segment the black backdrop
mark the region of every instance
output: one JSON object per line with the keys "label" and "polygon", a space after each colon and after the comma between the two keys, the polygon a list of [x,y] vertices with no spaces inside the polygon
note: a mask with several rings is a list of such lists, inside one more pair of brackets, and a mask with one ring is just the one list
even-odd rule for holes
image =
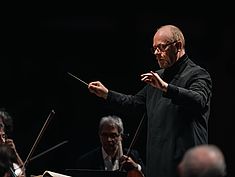
{"label": "black backdrop", "polygon": [[[61,8],[48,14],[43,11],[31,9],[25,12],[25,9],[11,10],[1,16],[1,67],[0,71],[1,91],[0,107],[5,107],[14,118],[14,132],[12,136],[15,140],[16,146],[23,160],[25,160],[51,110],[56,113],[46,129],[35,150],[32,157],[68,139],[67,143],[27,163],[27,173],[35,175],[41,174],[46,170],[64,173],[64,169],[74,167],[76,157],[93,148],[99,143],[97,132],[99,119],[104,115],[115,114],[122,116],[124,120],[125,132],[130,134],[126,141],[126,146],[128,146],[143,115],[136,113],[128,113],[112,112],[101,99],[89,93],[85,85],[68,75],[67,72],[71,72],[87,82],[98,80],[102,81],[108,88],[129,94],[133,94],[143,87],[139,77],[141,73],[157,69],[157,64],[149,49],[152,44],[152,37],[156,27],[165,24],[174,24],[180,27],[185,34],[186,42],[186,49],[190,57],[210,72],[214,83],[211,114],[209,122],[209,142],[218,145],[225,154],[228,166],[228,173],[232,175],[233,158],[234,150],[232,137],[234,98],[233,70],[235,62],[233,54],[234,44],[234,27],[231,15],[227,14],[220,15],[215,10],[212,14],[208,12],[192,13],[166,15],[157,11],[113,11],[93,13],[68,13],[62,15],[56,12],[65,10]],[[140,151],[144,160],[145,158],[146,123],[145,122],[134,147]]]}

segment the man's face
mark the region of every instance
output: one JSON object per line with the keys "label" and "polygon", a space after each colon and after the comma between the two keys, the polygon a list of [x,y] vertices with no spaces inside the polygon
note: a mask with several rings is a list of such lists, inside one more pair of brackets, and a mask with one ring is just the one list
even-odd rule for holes
{"label": "man's face", "polygon": [[113,156],[114,156],[118,149],[118,143],[121,139],[121,136],[119,132],[117,127],[113,125],[109,125],[108,124],[104,125],[101,131],[99,137],[100,135],[100,141],[104,149],[108,155]]}
{"label": "man's face", "polygon": [[176,61],[177,59],[177,47],[175,46],[178,41],[169,42],[164,31],[159,31],[154,35],[153,42],[153,46],[152,51],[155,56],[158,63],[160,67],[165,69],[172,66]]}

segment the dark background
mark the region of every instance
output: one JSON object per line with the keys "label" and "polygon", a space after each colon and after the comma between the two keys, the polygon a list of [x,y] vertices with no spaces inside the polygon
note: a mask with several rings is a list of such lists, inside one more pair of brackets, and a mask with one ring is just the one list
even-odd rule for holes
{"label": "dark background", "polygon": [[[108,108],[103,101],[89,92],[84,84],[68,75],[66,72],[70,72],[87,82],[100,80],[110,89],[129,94],[134,94],[145,85],[140,80],[140,74],[159,68],[150,50],[155,29],[164,24],[174,24],[181,28],[186,38],[186,50],[191,59],[205,68],[210,72],[213,80],[213,96],[209,126],[209,142],[218,145],[224,152],[228,167],[228,175],[233,177],[234,155],[233,125],[234,113],[234,68],[235,64],[234,51],[234,23],[233,16],[227,8],[210,9],[198,7],[195,13],[189,10],[183,9],[178,13],[179,5],[171,9],[165,9],[153,8],[141,9],[141,3],[137,8],[122,6],[114,7],[115,5],[106,8],[93,5],[93,8],[60,4],[59,7],[34,5],[29,8],[21,4],[18,6],[7,6],[7,10],[1,15],[1,67],[0,71],[1,95],[0,104],[7,109],[14,119],[14,131],[13,136],[17,148],[23,160],[26,159],[51,110],[56,113],[43,133],[31,157],[36,155],[64,141],[69,142],[29,162],[26,167],[28,175],[38,175],[48,170],[65,174],[65,169],[74,167],[76,157],[90,150],[99,144],[97,133],[98,122],[103,115],[116,114],[123,117],[125,132],[131,134],[124,144],[128,147],[143,115],[136,113],[126,113],[114,112]],[[144,121],[143,127],[133,148],[138,149],[145,161],[145,155],[146,125]]]}

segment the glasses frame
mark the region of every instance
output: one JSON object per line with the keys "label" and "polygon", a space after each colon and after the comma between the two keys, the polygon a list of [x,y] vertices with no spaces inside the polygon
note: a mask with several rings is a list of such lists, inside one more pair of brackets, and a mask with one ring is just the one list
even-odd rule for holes
{"label": "glasses frame", "polygon": [[108,134],[110,133],[101,133],[101,135],[100,133],[101,137],[107,139],[108,138],[115,139],[119,137],[120,137],[121,134],[113,133]]}
{"label": "glasses frame", "polygon": [[173,44],[178,42],[178,40],[168,43],[164,44],[158,44],[158,46],[154,47],[156,48],[152,47],[150,48],[151,52],[151,53],[155,54],[156,50],[158,51],[156,52],[165,52],[168,48],[167,47]]}

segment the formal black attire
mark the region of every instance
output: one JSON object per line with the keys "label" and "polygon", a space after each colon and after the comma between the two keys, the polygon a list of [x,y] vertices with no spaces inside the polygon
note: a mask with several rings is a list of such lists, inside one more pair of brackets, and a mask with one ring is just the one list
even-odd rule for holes
{"label": "formal black attire", "polygon": [[156,71],[164,81],[168,83],[168,89],[166,93],[164,93],[160,90],[148,84],[135,95],[127,95],[110,90],[107,97],[108,105],[112,105],[120,110],[120,108],[125,108],[124,110],[132,111],[132,108],[146,111],[148,121],[147,126],[146,167],[146,177],[173,177],[177,176],[177,166],[185,151],[189,148],[196,145],[208,143],[208,121],[210,110],[210,105],[212,93],[212,81],[209,73],[203,68],[195,64],[185,53],[172,67]]}
{"label": "formal black attire", "polygon": [[[81,169],[86,169],[101,170],[105,170],[105,167],[102,152],[102,147],[97,147],[97,148],[90,151],[84,154],[77,159],[77,161],[76,168]],[[137,163],[141,166],[141,170],[144,175],[145,171],[145,167],[144,163],[139,154],[138,151],[133,149],[133,150],[130,151],[129,156]],[[123,150],[124,156],[126,152],[127,154],[127,150],[125,147]]]}

